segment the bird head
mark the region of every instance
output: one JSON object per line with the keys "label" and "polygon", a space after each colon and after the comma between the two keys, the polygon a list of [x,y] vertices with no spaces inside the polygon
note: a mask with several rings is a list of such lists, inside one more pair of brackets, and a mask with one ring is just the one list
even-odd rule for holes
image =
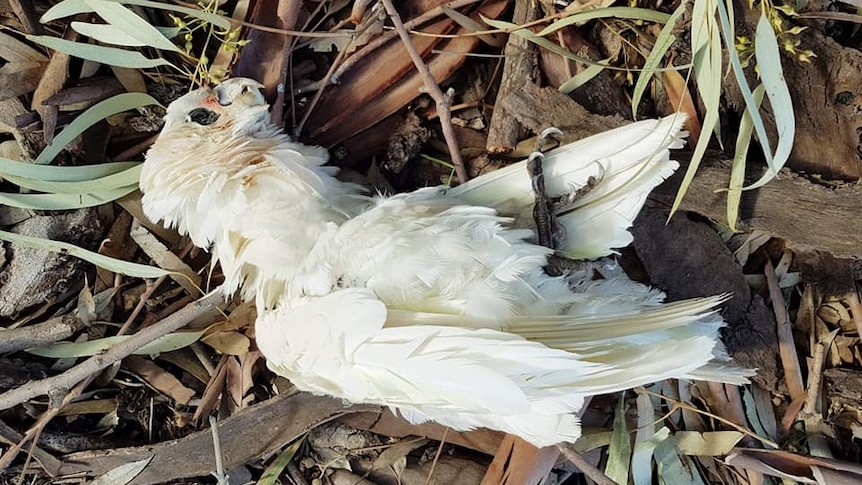
{"label": "bird head", "polygon": [[268,106],[260,90],[263,85],[249,78],[232,78],[215,87],[205,86],[190,92],[174,101],[168,106],[162,133],[180,130],[202,133],[218,131],[222,133],[233,133],[252,134],[268,124]]}

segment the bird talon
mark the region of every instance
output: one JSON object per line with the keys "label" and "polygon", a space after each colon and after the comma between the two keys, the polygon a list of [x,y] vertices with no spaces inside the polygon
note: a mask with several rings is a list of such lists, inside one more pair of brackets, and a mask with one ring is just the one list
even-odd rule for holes
{"label": "bird talon", "polygon": [[[550,142],[554,143],[559,144],[561,138],[563,134],[561,130],[555,127],[549,127],[542,131],[536,141],[535,149],[534,153],[543,151],[546,145]],[[533,154],[529,155],[532,159]]]}

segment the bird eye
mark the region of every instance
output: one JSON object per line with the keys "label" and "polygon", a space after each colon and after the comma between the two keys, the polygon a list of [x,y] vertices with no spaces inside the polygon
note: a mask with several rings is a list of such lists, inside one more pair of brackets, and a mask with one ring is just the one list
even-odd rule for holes
{"label": "bird eye", "polygon": [[243,86],[241,90],[241,95],[244,95],[248,93],[249,91],[248,87],[247,86]]}
{"label": "bird eye", "polygon": [[202,108],[194,108],[187,116],[188,120],[199,125],[205,126],[210,125],[216,122],[219,118],[219,114],[213,111]]}

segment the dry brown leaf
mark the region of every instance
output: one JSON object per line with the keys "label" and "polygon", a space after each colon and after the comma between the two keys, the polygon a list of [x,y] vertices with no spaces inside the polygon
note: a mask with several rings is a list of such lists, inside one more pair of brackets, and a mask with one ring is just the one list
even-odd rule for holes
{"label": "dry brown leaf", "polygon": [[243,334],[235,331],[216,331],[205,336],[202,341],[216,350],[224,354],[236,356],[243,356],[248,353],[250,346],[250,339]]}
{"label": "dry brown leaf", "polygon": [[136,356],[130,356],[123,360],[123,367],[140,377],[157,390],[168,396],[177,402],[184,405],[188,403],[195,394],[195,391],[185,386],[174,376],[150,360]]}
{"label": "dry brown leaf", "polygon": [[205,367],[203,366],[190,348],[183,348],[176,351],[161,353],[157,359],[173,364],[205,384],[209,381],[210,376]]}
{"label": "dry brown leaf", "polygon": [[110,67],[114,75],[127,92],[136,92],[147,93],[147,86],[143,75],[139,69],[135,69],[113,66]]}
{"label": "dry brown leaf", "polygon": [[797,417],[805,404],[806,398],[806,394],[803,394],[793,399],[787,406],[785,409],[785,413],[781,421],[781,430],[782,434],[788,433],[793,424],[797,419]]}
{"label": "dry brown leaf", "polygon": [[[136,246],[130,241],[129,234],[132,222],[132,217],[126,212],[120,212],[109,230],[107,235],[100,245],[99,249],[99,253],[107,256],[126,261],[130,260],[136,250]],[[96,271],[95,292],[98,293],[107,288],[114,286],[114,273],[97,266]]]}
{"label": "dry brown leaf", "polygon": [[233,309],[227,319],[210,327],[209,331],[236,331],[244,329],[252,329],[257,316],[256,308],[252,302],[242,302]]}
{"label": "dry brown leaf", "polygon": [[374,461],[370,467],[374,470],[380,470],[388,468],[400,460],[404,459],[410,452],[427,444],[429,440],[425,438],[414,438],[401,440],[385,449]]}
{"label": "dry brown leaf", "polygon": [[241,364],[236,356],[228,356],[226,366],[226,374],[225,389],[229,398],[227,402],[230,416],[242,408],[243,396],[244,394]]}
{"label": "dry brown leaf", "polygon": [[140,248],[161,268],[178,274],[171,274],[170,277],[180,285],[191,295],[195,296],[200,293],[201,277],[197,274],[184,262],[172,252],[142,225],[136,219],[132,226],[130,232],[131,237]]}
{"label": "dry brown leaf", "polygon": [[86,414],[107,414],[117,411],[118,403],[116,398],[108,398],[106,399],[92,399],[84,401],[80,401],[74,402],[64,405],[62,409],[59,413],[59,416],[70,416]]}
{"label": "dry brown leaf", "polygon": [[46,68],[47,63],[39,63],[28,62],[24,63],[9,63],[0,68],[0,100],[3,100],[27,94],[35,90]]}
{"label": "dry brown leaf", "polygon": [[227,363],[231,356],[223,355],[219,363],[209,381],[199,404],[192,419],[196,421],[204,416],[208,416],[214,408],[224,387],[227,373]]}
{"label": "dry brown leaf", "polygon": [[259,357],[259,352],[256,358],[254,356],[248,361],[243,357],[242,362],[239,357],[233,356],[229,357],[227,365],[226,387],[229,397],[230,415],[245,408],[253,401],[255,396],[248,394],[254,384],[251,369],[256,361]]}
{"label": "dry brown leaf", "polygon": [[[661,72],[661,78],[666,92],[669,99],[670,106],[675,110],[686,113],[689,116],[683,128],[689,132],[689,146],[696,146],[702,130],[695,104],[692,98],[684,77],[677,70],[669,69]],[[672,64],[668,67],[673,67]]]}
{"label": "dry brown leaf", "polygon": [[38,86],[40,79],[48,64],[49,58],[40,52],[5,32],[0,31],[0,57],[8,62],[0,70],[0,100],[9,99],[32,92]]}
{"label": "dry brown leaf", "polygon": [[[387,142],[389,130],[379,124],[387,121],[389,116],[408,104],[418,96],[424,84],[398,39],[394,39],[367,56],[342,75],[338,85],[328,86],[318,106],[312,113],[306,125],[306,134],[314,143],[330,146],[343,142],[350,144],[347,162],[356,160],[371,152],[376,151]],[[414,37],[414,43],[418,52],[426,55],[426,63],[437,81],[441,82],[451,76],[467,57],[444,54],[427,55],[433,49],[455,52],[471,52],[479,41],[474,37],[465,37],[442,41],[428,37]],[[483,3],[481,11],[486,17],[495,18],[504,11],[509,2],[494,0]],[[423,26],[421,30],[431,33],[443,33],[452,31],[455,22],[445,18]],[[439,0],[425,0],[422,4],[427,11],[444,2]],[[372,143],[365,143],[369,138],[381,136]],[[353,144],[353,138],[362,140]],[[363,54],[360,49],[354,56]],[[364,131],[373,126],[373,130]]]}
{"label": "dry brown leaf", "polygon": [[245,354],[242,359],[242,370],[241,374],[243,379],[244,387],[245,385],[243,407],[251,403],[255,396],[248,394],[254,384],[256,372],[255,367],[256,363],[262,359],[262,354],[258,351],[252,351]]}
{"label": "dry brown leaf", "polygon": [[496,453],[483,478],[481,485],[535,485],[541,483],[550,473],[560,454],[559,449],[555,446],[538,448],[513,435],[506,435]]}
{"label": "dry brown leaf", "polygon": [[31,47],[27,44],[18,40],[14,37],[4,31],[0,31],[0,57],[6,60],[10,63],[47,63],[49,58],[39,51]]}
{"label": "dry brown leaf", "polygon": [[[68,72],[71,56],[60,52],[53,51],[47,66],[34,91],[31,102],[31,109],[39,113],[43,123],[44,138],[46,143],[51,143],[56,125],[58,112],[55,106],[43,106],[42,101],[58,93],[63,87],[68,77]],[[71,29],[67,29],[64,40],[77,41],[78,35]]]}

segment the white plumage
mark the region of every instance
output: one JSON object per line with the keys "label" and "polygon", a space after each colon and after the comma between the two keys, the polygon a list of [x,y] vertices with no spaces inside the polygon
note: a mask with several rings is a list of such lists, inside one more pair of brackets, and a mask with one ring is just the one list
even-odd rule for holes
{"label": "white plumage", "polygon": [[[731,366],[717,335],[723,321],[715,312],[721,296],[662,305],[662,293],[621,277],[594,281],[586,272],[551,278],[542,269],[551,250],[529,243],[533,194],[523,162],[454,188],[432,187],[390,197],[365,197],[359,187],[336,180],[324,149],[296,144],[271,123],[257,82],[234,78],[213,89],[202,87],[169,105],[164,130],[148,154],[141,178],[145,214],[190,236],[196,245],[211,250],[224,269],[226,296],[236,292],[258,304],[257,343],[272,370],[288,378],[302,390],[391,407],[412,422],[432,420],[459,430],[486,427],[516,434],[538,446],[577,439],[580,432],[576,415],[586,396],[616,391],[676,376],[742,383],[749,372]],[[548,194],[562,197],[585,185],[590,175],[602,176],[596,189],[558,209],[566,234],[564,254],[597,258],[632,241],[628,229],[649,191],[677,168],[667,149],[681,146],[681,115],[629,125],[553,151],[545,160]]]}

